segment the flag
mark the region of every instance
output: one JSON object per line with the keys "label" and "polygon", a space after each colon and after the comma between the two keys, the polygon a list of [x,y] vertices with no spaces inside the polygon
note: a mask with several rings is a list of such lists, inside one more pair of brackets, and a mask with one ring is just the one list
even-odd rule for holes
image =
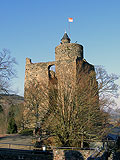
{"label": "flag", "polygon": [[73,22],[73,18],[68,18],[68,20],[69,22]]}

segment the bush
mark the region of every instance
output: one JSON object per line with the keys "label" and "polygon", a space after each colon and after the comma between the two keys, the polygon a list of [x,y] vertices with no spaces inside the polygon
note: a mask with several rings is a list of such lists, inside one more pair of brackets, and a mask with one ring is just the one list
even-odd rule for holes
{"label": "bush", "polygon": [[19,133],[19,134],[27,136],[30,135],[32,136],[33,134],[33,130],[31,129],[25,129],[23,130]]}
{"label": "bush", "polygon": [[3,112],[3,109],[1,105],[0,106],[0,113]]}

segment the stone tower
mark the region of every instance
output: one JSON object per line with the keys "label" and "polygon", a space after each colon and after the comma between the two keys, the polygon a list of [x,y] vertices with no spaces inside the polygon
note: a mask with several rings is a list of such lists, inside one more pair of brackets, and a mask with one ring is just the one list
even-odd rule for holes
{"label": "stone tower", "polygon": [[67,83],[68,83],[72,86],[74,86],[76,82],[77,67],[76,63],[77,65],[77,59],[79,59],[83,60],[83,46],[79,44],[74,43],[70,43],[70,39],[67,34],[68,33],[65,33],[62,39],[61,40],[60,46],[59,44],[55,49],[55,59],[57,63],[56,64],[56,75],[58,78],[58,86],[61,86],[62,85],[61,82],[65,83],[67,79]]}

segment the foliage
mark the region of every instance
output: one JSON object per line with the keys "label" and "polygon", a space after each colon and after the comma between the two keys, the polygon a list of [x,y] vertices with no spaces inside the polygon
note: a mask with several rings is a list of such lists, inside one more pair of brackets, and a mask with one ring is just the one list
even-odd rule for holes
{"label": "foliage", "polygon": [[8,118],[9,120],[10,117],[14,117],[16,124],[18,128],[18,129],[22,129],[20,128],[24,129],[23,120],[23,116],[24,104],[22,103],[18,103],[20,104],[12,104],[9,109]]}
{"label": "foliage", "polygon": [[3,109],[1,105],[0,106],[0,113],[3,112]]}
{"label": "foliage", "polygon": [[20,128],[23,127],[23,118],[22,118],[24,106],[23,105],[23,98],[19,96],[15,95],[6,94],[2,94],[0,98],[1,98],[0,101],[0,103],[2,107],[1,109],[3,109],[2,113],[1,111],[0,114],[0,133],[6,133],[9,119],[11,114],[11,117],[13,114],[18,130],[22,129]]}
{"label": "foliage", "polygon": [[15,107],[16,106],[12,105],[9,110],[8,117],[8,124],[7,133],[10,134],[17,133],[17,126],[15,120],[14,116],[15,118]]}
{"label": "foliage", "polygon": [[0,134],[2,134],[6,133],[6,129],[7,127],[6,122],[6,118],[4,112],[4,111],[0,113]]}
{"label": "foliage", "polygon": [[21,130],[19,134],[27,136],[30,135],[32,136],[33,134],[33,129],[23,129],[25,130]]}
{"label": "foliage", "polygon": [[17,133],[17,125],[16,125],[14,117],[10,117],[8,124],[7,133],[10,134]]}
{"label": "foliage", "polygon": [[11,107],[10,107],[8,116],[14,116],[15,121],[17,126],[20,131],[20,129],[24,129],[24,127],[23,120],[24,122],[23,117],[24,104],[22,103],[19,104],[11,105]]}

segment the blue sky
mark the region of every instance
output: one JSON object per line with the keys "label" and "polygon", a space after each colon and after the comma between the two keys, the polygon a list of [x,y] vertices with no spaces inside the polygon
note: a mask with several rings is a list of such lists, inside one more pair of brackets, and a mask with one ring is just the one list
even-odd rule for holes
{"label": "blue sky", "polygon": [[[4,48],[11,50],[11,55],[17,59],[18,65],[16,68],[17,72],[17,78],[13,80],[13,86],[14,90],[18,91],[18,94],[23,95],[24,87],[24,83],[25,61],[26,57],[32,58],[32,62],[54,61],[55,57],[55,48],[60,42],[60,41],[66,29],[68,33],[68,17],[72,17],[74,22],[70,24],[71,43],[73,43],[76,41],[84,46],[84,56],[87,61],[92,64],[97,65],[103,65],[109,73],[113,73],[120,74],[120,15],[120,0],[0,0],[0,51]],[[120,79],[117,83],[120,85]]]}

